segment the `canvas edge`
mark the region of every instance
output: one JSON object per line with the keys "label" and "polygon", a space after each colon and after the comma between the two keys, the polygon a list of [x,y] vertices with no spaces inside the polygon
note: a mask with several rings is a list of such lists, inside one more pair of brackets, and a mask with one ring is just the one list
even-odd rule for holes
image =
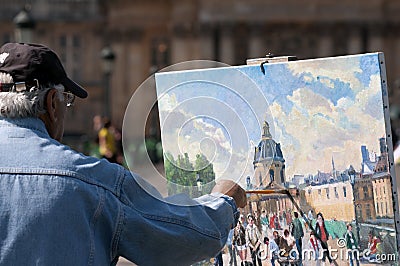
{"label": "canvas edge", "polygon": [[387,81],[385,63],[384,53],[380,52],[379,51],[378,56],[380,69],[383,106],[385,124],[386,128],[386,139],[388,150],[389,168],[391,177],[392,187],[392,193],[394,213],[395,226],[396,232],[397,252],[399,256],[400,250],[400,227],[399,204],[399,198],[397,188],[398,188],[397,183],[397,177],[395,172],[395,168],[393,149],[392,133],[390,120],[390,116],[388,94]]}

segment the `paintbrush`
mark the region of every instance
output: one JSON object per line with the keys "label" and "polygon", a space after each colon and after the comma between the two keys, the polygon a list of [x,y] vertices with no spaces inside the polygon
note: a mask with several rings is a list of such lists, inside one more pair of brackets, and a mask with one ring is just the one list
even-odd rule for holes
{"label": "paintbrush", "polygon": [[261,194],[265,195],[274,194],[285,194],[285,195],[289,194],[289,191],[286,189],[262,189],[258,190],[246,190],[246,193],[249,194]]}

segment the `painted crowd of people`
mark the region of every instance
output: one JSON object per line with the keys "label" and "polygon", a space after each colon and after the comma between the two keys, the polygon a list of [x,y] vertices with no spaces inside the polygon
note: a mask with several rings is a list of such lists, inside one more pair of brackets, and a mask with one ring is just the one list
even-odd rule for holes
{"label": "painted crowd of people", "polygon": [[[268,215],[264,209],[259,216],[257,211],[246,215],[242,213],[235,228],[232,229],[228,238],[227,246],[229,254],[229,266],[248,265],[261,266],[263,261],[268,260],[270,265],[294,265],[298,266],[303,265],[310,265],[309,261],[314,261],[311,265],[335,265],[333,257],[329,252],[330,248],[328,242],[329,239],[338,238],[338,235],[345,240],[345,247],[349,255],[348,260],[351,266],[356,265],[360,265],[359,257],[354,255],[359,248],[351,223],[346,223],[346,232],[333,230],[332,224],[337,221],[325,221],[323,214],[319,212],[315,217],[312,210],[302,216],[296,211],[289,211],[278,213],[272,212]],[[377,248],[380,242],[379,238],[370,231],[368,239],[369,259],[374,259],[377,253]],[[215,265],[222,266],[222,253],[220,253],[220,258],[215,259]],[[327,229],[329,223],[331,234]],[[307,240],[303,241],[304,236],[307,236]],[[303,253],[303,249],[308,251]]]}
{"label": "painted crowd of people", "polygon": [[[268,216],[264,209],[259,216],[257,210],[247,215],[241,214],[238,222],[235,228],[231,230],[231,233],[228,239],[227,245],[229,253],[229,265],[237,266],[238,265],[247,265],[262,266],[262,261],[269,260],[273,266],[276,262],[282,265],[293,263],[301,264],[301,259],[302,239],[304,236],[304,230],[305,226],[304,222],[297,212],[285,211],[279,213],[270,213]],[[220,259],[216,259],[215,265],[223,265],[219,263]],[[292,254],[293,250],[299,251]]]}

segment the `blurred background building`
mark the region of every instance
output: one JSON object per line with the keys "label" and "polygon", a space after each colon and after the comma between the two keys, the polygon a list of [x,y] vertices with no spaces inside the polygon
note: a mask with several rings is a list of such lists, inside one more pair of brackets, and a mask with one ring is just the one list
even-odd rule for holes
{"label": "blurred background building", "polygon": [[[305,59],[381,51],[385,53],[392,124],[396,132],[400,132],[400,15],[400,2],[396,0],[324,0],[305,0],[301,1],[289,0],[274,1],[268,0],[152,0],[0,0],[0,42],[17,41],[28,41],[46,44],[58,53],[71,77],[85,87],[89,93],[89,99],[84,102],[79,101],[68,115],[66,137],[80,139],[90,135],[93,130],[92,118],[98,114],[110,116],[115,125],[121,128],[126,105],[134,92],[149,75],[166,66],[183,61],[199,59],[214,60],[233,65],[246,64],[246,59],[262,57],[269,53],[276,55],[293,55],[300,59]],[[148,118],[146,134],[159,138],[157,110],[156,106]],[[139,113],[142,106],[136,106]]]}

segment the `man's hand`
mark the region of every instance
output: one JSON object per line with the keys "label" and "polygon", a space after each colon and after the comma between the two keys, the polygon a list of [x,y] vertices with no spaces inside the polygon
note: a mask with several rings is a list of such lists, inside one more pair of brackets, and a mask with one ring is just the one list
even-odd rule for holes
{"label": "man's hand", "polygon": [[218,180],[212,191],[212,193],[214,192],[218,192],[226,195],[232,197],[235,201],[237,207],[241,208],[245,207],[247,203],[245,190],[242,188],[236,183],[230,180]]}

